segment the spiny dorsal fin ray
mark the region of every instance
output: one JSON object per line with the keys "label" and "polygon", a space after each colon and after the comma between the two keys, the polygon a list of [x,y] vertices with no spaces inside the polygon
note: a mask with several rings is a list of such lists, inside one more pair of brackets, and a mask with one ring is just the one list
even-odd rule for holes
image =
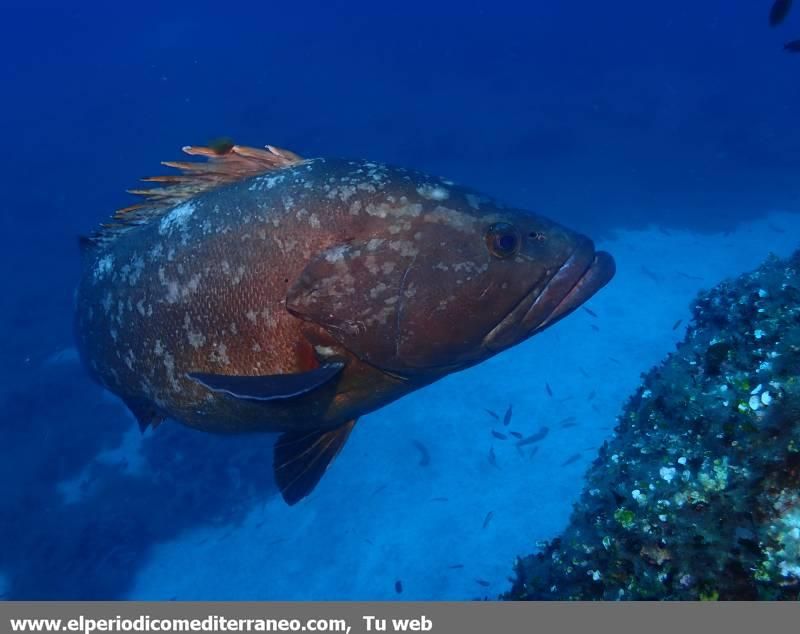
{"label": "spiny dorsal fin ray", "polygon": [[181,149],[190,156],[204,157],[207,161],[165,161],[162,165],[180,170],[182,174],[147,177],[142,181],[161,184],[155,188],[127,190],[131,193],[143,197],[144,201],[116,211],[112,223],[104,224],[88,241],[95,245],[107,243],[128,228],[148,221],[163,214],[167,210],[186,200],[216,188],[298,163],[304,160],[293,152],[268,145],[263,149],[237,145],[232,145],[221,148],[186,146]]}

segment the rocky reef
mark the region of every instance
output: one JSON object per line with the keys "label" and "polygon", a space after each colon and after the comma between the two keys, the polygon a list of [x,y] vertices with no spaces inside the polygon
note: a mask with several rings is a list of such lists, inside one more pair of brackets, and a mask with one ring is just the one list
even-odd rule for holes
{"label": "rocky reef", "polygon": [[532,555],[517,560],[515,580],[505,599],[664,599],[681,600],[800,599],[800,250],[787,260],[771,257],[756,270],[699,295],[693,308],[693,319],[683,342],[658,366],[649,371],[619,416],[613,438],[606,442],[588,472],[585,485],[565,532]]}

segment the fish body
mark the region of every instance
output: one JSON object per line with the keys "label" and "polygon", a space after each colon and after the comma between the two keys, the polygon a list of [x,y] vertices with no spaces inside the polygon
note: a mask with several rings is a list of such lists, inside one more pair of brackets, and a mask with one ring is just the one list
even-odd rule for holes
{"label": "fish body", "polygon": [[522,447],[528,445],[537,443],[541,441],[546,437],[549,432],[549,428],[543,425],[537,432],[529,436],[522,439],[517,442],[517,447]]}
{"label": "fish body", "polygon": [[208,157],[208,163],[170,163],[184,171],[183,176],[149,178],[166,186],[141,192],[148,201],[117,213],[116,222],[83,243],[83,270],[76,299],[76,336],[81,358],[94,379],[124,400],[144,428],[167,418],[210,432],[282,432],[275,449],[275,475],[286,502],[294,503],[309,493],[344,443],[357,418],[453,372],[470,367],[548,327],[581,305],[614,276],[614,261],[587,238],[537,215],[511,208],[475,192],[417,172],[366,161],[303,159],[283,150],[227,146],[221,150],[186,148],[187,153]]}

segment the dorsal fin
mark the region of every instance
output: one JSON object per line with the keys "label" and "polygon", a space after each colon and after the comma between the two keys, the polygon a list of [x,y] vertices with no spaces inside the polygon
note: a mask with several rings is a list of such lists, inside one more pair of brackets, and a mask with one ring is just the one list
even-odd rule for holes
{"label": "dorsal fin", "polygon": [[214,147],[186,146],[181,149],[188,155],[204,157],[206,161],[189,162],[181,161],[165,161],[162,165],[180,170],[181,174],[149,177],[141,179],[145,182],[158,183],[159,186],[147,189],[134,189],[127,192],[145,198],[143,202],[115,211],[111,223],[105,224],[84,242],[95,245],[105,244],[130,227],[141,224],[161,215],[167,210],[188,199],[213,189],[271,171],[299,163],[304,160],[293,152],[268,145],[264,149],[228,144],[221,144]]}

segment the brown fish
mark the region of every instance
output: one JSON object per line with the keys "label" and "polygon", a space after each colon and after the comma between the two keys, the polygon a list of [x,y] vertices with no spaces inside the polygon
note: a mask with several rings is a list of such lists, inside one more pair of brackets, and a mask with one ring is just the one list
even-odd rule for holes
{"label": "brown fish", "polygon": [[358,418],[451,373],[473,366],[543,330],[575,310],[613,278],[615,262],[585,237],[540,216],[502,205],[478,193],[414,171],[366,161],[302,159],[294,153],[269,146],[262,150],[224,143],[214,148],[186,147],[185,152],[208,161],[165,163],[182,174],[149,178],[157,188],[133,191],[145,201],[117,212],[110,224],[82,242],[83,269],[76,300],[76,335],[81,357],[91,376],[126,402],[143,429],[168,417],[194,428],[215,432],[281,432],[274,449],[274,472],[285,502],[292,505],[310,493],[345,443]]}

